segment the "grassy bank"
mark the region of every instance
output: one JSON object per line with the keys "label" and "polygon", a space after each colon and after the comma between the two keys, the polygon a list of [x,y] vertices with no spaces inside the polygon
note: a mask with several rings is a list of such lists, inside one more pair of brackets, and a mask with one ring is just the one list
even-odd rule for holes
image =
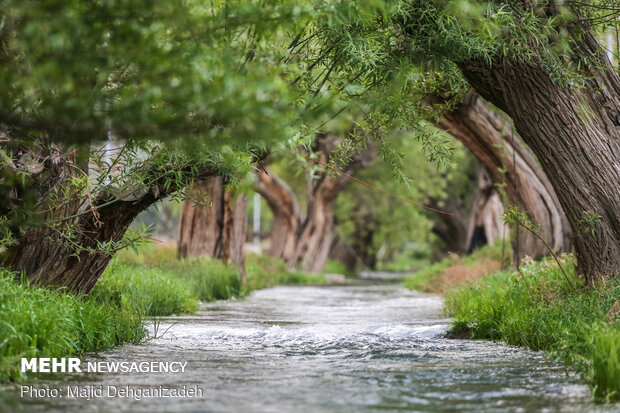
{"label": "grassy bank", "polygon": [[117,259],[119,263],[129,269],[144,270],[155,270],[165,273],[171,277],[181,279],[201,301],[210,301],[247,295],[254,290],[280,285],[301,285],[324,284],[326,280],[324,274],[309,274],[301,272],[290,272],[282,260],[265,255],[248,254],[246,258],[247,282],[246,286],[241,285],[237,271],[233,266],[224,264],[219,260],[206,257],[189,258],[182,260],[176,260],[176,248],[170,244],[156,245],[150,244],[141,248],[137,255],[132,251],[124,251],[120,253]]}
{"label": "grassy bank", "polygon": [[[586,289],[574,276],[574,258],[567,255],[560,258],[569,278],[578,286],[574,291],[553,259],[547,259],[540,262],[527,261],[521,268],[522,275],[515,271],[500,271],[444,291],[446,299],[445,312],[454,319],[451,333],[456,336],[505,341],[507,344],[527,347],[536,350],[543,350],[582,374],[590,385],[596,398],[611,401],[620,400],[620,321],[619,314],[620,282],[616,281]],[[438,271],[425,279],[435,283],[442,278],[442,272]],[[422,283],[422,277],[418,275],[418,282]],[[444,263],[446,269],[449,265]]]}
{"label": "grassy bank", "polygon": [[476,249],[472,254],[464,257],[460,257],[456,255],[451,255],[439,262],[427,266],[421,270],[409,276],[404,280],[404,284],[407,288],[414,289],[421,291],[442,294],[466,282],[478,280],[487,275],[497,272],[501,268],[502,258],[505,268],[509,265],[511,258],[511,254],[510,245],[502,246],[501,242],[497,242],[493,245]]}
{"label": "grassy bank", "polygon": [[325,284],[325,276],[289,272],[282,261],[265,256],[249,255],[247,259],[247,286],[242,286],[235,268],[208,258],[176,259],[174,246],[146,245],[137,253],[124,251],[114,258],[89,296],[79,296],[31,286],[24,282],[15,282],[15,274],[0,268],[0,381],[20,379],[19,362],[22,357],[64,357],[103,350],[126,343],[138,343],[146,338],[145,323],[153,317],[189,313],[197,310],[199,301],[209,301],[246,295],[253,290],[281,284]]}
{"label": "grassy bank", "polygon": [[103,299],[104,295],[100,290],[98,299],[67,294],[61,291],[55,291],[30,286],[25,283],[15,283],[14,275],[5,270],[0,270],[0,381],[20,379],[19,364],[21,357],[60,357],[102,350],[124,343],[138,343],[145,338],[144,315],[131,301],[123,297],[117,301]]}

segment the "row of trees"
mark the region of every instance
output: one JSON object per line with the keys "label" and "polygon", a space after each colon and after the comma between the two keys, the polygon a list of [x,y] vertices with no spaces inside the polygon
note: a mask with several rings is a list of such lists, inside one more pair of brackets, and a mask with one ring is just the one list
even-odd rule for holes
{"label": "row of trees", "polygon": [[[278,148],[321,145],[335,135],[346,143],[330,157],[337,166],[355,169],[365,156],[359,142],[365,141],[392,166],[397,179],[402,171],[402,158],[389,143],[390,130],[413,129],[430,161],[446,162],[446,144],[432,130],[433,123],[459,139],[480,161],[505,198],[525,210],[556,249],[575,248],[580,271],[589,283],[604,277],[618,277],[620,265],[620,79],[597,38],[620,14],[613,1],[547,2],[418,1],[358,2],[227,1],[206,3],[199,0],[147,4],[139,0],[119,3],[6,1],[0,10],[4,22],[0,30],[0,106],[2,174],[0,210],[3,266],[26,272],[32,281],[88,293],[115,252],[139,238],[127,229],[137,214],[169,195],[199,203],[191,184],[199,181],[235,183]],[[291,265],[299,261],[309,270],[326,255],[319,243],[328,236],[332,223],[329,212],[341,185],[322,171],[309,187],[308,211],[303,220],[296,216],[294,199],[286,209],[281,253]],[[221,188],[215,225],[226,224],[245,201]],[[231,254],[234,237],[222,230],[213,246],[214,254]],[[121,144],[110,158],[101,146],[112,134]],[[523,235],[524,248],[540,255],[540,246]],[[355,126],[355,133],[346,133],[335,119]],[[278,181],[263,174],[260,184],[276,186]],[[329,150],[317,150],[327,162]]]}

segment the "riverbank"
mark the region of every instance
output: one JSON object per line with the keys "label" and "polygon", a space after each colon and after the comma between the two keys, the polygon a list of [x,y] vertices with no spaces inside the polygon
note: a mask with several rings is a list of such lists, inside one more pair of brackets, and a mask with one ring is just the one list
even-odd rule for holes
{"label": "riverbank", "polygon": [[65,357],[104,350],[127,343],[139,343],[147,339],[146,323],[154,317],[176,314],[191,314],[198,309],[199,301],[211,301],[248,295],[251,291],[282,284],[295,285],[323,284],[327,281],[323,274],[290,273],[283,261],[266,256],[252,255],[247,256],[247,284],[242,287],[236,269],[206,257],[177,260],[174,247],[170,245],[148,245],[141,248],[138,254],[127,251],[120,253],[110,264],[95,287],[88,296],[77,296],[58,290],[49,290],[15,282],[13,273],[0,268],[0,381],[21,380],[25,376],[18,370],[21,357]]}
{"label": "riverbank", "polygon": [[[553,358],[564,361],[567,366],[581,372],[593,391],[594,396],[599,400],[614,401],[620,400],[620,303],[620,281],[615,281],[586,289],[574,274],[574,257],[564,254],[559,260],[568,278],[578,288],[574,290],[553,258],[537,262],[525,259],[520,273],[512,270],[498,271],[472,279],[467,279],[441,291],[445,297],[445,313],[454,319],[450,334],[457,337],[503,341],[511,345],[523,346],[535,350],[545,350]],[[445,266],[443,270],[414,276],[405,281],[406,286],[420,286],[435,290],[455,265],[467,265],[455,262],[440,264]]]}

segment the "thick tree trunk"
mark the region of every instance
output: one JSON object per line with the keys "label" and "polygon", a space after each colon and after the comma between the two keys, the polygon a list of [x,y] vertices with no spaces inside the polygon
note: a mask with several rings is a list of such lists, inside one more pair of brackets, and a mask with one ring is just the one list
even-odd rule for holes
{"label": "thick tree trunk", "polygon": [[[112,189],[93,195],[92,204],[88,203],[86,207],[80,206],[82,199],[52,209],[41,221],[48,224],[52,220],[63,220],[72,226],[71,238],[52,225],[43,225],[30,229],[17,244],[3,253],[0,262],[1,266],[25,273],[31,282],[42,286],[63,287],[71,292],[88,293],[94,286],[112,258],[115,246],[120,244],[128,228],[136,216],[153,204],[180,189],[174,185],[166,185],[161,177],[164,171],[155,168],[144,170],[145,182],[149,182],[149,186],[144,186],[143,190],[124,194]],[[75,172],[74,157],[61,155],[52,162],[48,162],[45,168],[47,172],[42,180],[52,188],[60,190],[67,185],[68,180]],[[188,166],[183,172],[201,180],[216,173],[213,168]],[[40,188],[39,201],[43,204],[50,203],[55,206],[54,200],[48,197],[47,190]],[[101,245],[107,245],[111,247],[108,251],[102,250]]]}
{"label": "thick tree trunk", "polygon": [[593,35],[585,33],[576,43],[581,52],[593,60],[592,66],[586,69],[589,76],[586,87],[580,88],[562,86],[552,79],[547,71],[538,64],[508,59],[495,59],[490,66],[485,60],[475,60],[459,63],[461,70],[472,86],[485,98],[510,115],[520,135],[536,156],[555,191],[573,231],[579,272],[584,274],[588,284],[605,276],[618,277],[620,272],[620,155],[620,77],[612,69]]}
{"label": "thick tree trunk", "polygon": [[184,258],[190,256],[208,256],[220,259],[227,264],[230,260],[237,266],[243,283],[246,277],[244,247],[247,228],[247,219],[246,214],[247,198],[246,194],[240,194],[233,205],[234,193],[230,190],[225,190],[223,178],[219,176],[195,183],[192,187],[193,196],[205,200],[208,205],[197,205],[190,200],[184,201],[180,219],[177,252],[178,258]]}
{"label": "thick tree trunk", "polygon": [[[297,199],[288,186],[274,175],[263,171],[258,174],[256,189],[266,200],[274,217],[270,255],[283,258],[292,269],[299,263],[304,271],[316,272],[322,270],[327,260],[332,243],[332,237],[334,205],[337,196],[349,179],[341,175],[330,177],[325,170],[315,174],[308,181],[308,198],[305,218],[301,217]],[[329,154],[338,148],[340,139],[330,134],[321,134],[316,141],[317,146],[316,151],[324,163],[329,162]],[[373,148],[369,148],[353,156],[351,162],[344,168],[343,172],[350,174],[372,162],[376,156]]]}
{"label": "thick tree trunk", "polygon": [[266,170],[257,172],[256,190],[266,201],[273,215],[273,219],[271,235],[271,244],[268,253],[272,256],[285,259],[293,255],[295,249],[297,230],[300,219],[300,210],[297,199],[293,192],[287,184],[276,176]]}
{"label": "thick tree trunk", "polygon": [[192,197],[201,199],[206,205],[198,205],[188,199],[183,202],[179,226],[179,233],[177,245],[177,254],[179,258],[185,258],[189,256],[198,256],[205,255],[215,257],[219,256],[223,243],[223,235],[224,217],[226,209],[224,197],[223,178],[219,176],[202,181],[198,181],[193,184],[191,190]]}
{"label": "thick tree trunk", "polygon": [[[571,230],[563,210],[552,186],[534,157],[518,137],[514,137],[511,125],[499,114],[492,111],[474,94],[470,94],[455,110],[446,113],[437,122],[438,127],[447,131],[464,144],[486,169],[493,184],[503,187],[510,201],[526,211],[533,222],[541,226],[541,234],[554,250],[562,252],[571,250]],[[522,229],[519,236],[519,253],[514,257],[528,255],[536,258],[549,253],[544,246],[536,237]],[[435,97],[430,101],[441,104],[442,99]]]}

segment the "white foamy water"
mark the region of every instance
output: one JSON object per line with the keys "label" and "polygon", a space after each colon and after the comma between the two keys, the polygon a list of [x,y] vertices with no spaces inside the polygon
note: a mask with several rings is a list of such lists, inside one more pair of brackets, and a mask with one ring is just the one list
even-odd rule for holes
{"label": "white foamy water", "polygon": [[567,374],[562,366],[548,363],[543,354],[490,342],[443,339],[449,321],[442,315],[442,301],[439,297],[415,292],[396,286],[342,286],[338,287],[279,287],[258,291],[246,299],[205,304],[198,315],[164,319],[157,327],[158,337],[138,346],[127,346],[89,358],[116,361],[180,361],[188,363],[185,374],[105,374],[75,375],[37,382],[38,386],[95,385],[112,384],[137,388],[157,386],[197,386],[204,390],[203,398],[194,399],[131,399],[105,398],[88,401],[76,399],[16,399],[10,405],[12,411],[117,412],[374,412],[405,411],[579,412],[614,410],[614,406],[597,406],[590,401],[590,391],[579,376]]}

